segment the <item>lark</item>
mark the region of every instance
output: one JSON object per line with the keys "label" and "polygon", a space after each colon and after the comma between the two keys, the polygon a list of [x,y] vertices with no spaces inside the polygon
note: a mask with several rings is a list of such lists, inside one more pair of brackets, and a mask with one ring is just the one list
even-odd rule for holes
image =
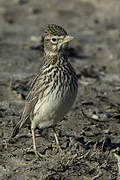
{"label": "lark", "polygon": [[[43,156],[36,150],[35,133],[35,129],[37,128],[41,129],[50,127],[54,128],[57,123],[63,119],[63,118],[68,112],[72,106],[76,98],[78,86],[77,76],[65,53],[65,47],[73,38],[72,36],[68,35],[66,31],[61,27],[57,25],[53,24],[49,24],[45,29],[44,34],[44,51],[43,64],[39,72],[31,84],[30,90],[26,99],[24,110],[22,116],[20,120],[16,125],[14,129],[13,128],[12,138],[16,136],[21,128],[27,123],[31,123],[31,128],[33,144],[33,148],[32,150],[36,156]],[[59,142],[56,133],[54,132],[56,143],[59,147]]]}

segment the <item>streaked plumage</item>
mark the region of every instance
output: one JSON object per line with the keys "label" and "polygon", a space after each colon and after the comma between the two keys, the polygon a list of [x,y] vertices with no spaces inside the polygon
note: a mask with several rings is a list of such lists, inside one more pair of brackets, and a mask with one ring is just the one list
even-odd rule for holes
{"label": "streaked plumage", "polygon": [[[24,124],[31,121],[31,125],[32,135],[34,136],[34,130],[37,128],[35,127],[41,128],[39,129],[45,128],[56,125],[57,122],[61,120],[64,116],[70,109],[75,100],[77,93],[77,77],[75,72],[73,68],[69,62],[67,56],[65,56],[64,51],[64,44],[73,39],[72,37],[68,36],[66,31],[61,27],[56,25],[51,24],[47,26],[45,30],[44,37],[44,63],[40,71],[40,72],[35,78],[31,84],[31,88],[29,93],[27,97],[25,107],[21,119],[13,130],[12,137],[15,137],[16,135]],[[35,152],[36,150],[35,141],[35,137],[34,137],[33,138],[33,145]]]}

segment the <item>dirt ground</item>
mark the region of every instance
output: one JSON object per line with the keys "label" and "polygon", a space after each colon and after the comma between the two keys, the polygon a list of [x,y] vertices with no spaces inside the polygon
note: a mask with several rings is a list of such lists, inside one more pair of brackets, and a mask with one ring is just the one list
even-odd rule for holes
{"label": "dirt ground", "polygon": [[[0,0],[0,180],[75,180],[120,180],[120,101],[120,0],[69,0],[64,1],[56,0]],[[14,126],[19,119],[24,107],[25,98],[28,92],[29,82],[34,74],[38,72],[42,61],[43,47],[42,41],[36,42],[32,41],[38,36],[42,37],[44,26],[49,23],[54,23],[62,26],[71,34],[75,37],[66,52],[79,77],[79,89],[76,101],[70,112],[66,116],[63,121],[59,123],[56,128],[61,146],[65,154],[59,154],[53,146],[55,141],[52,129],[46,129],[42,131],[36,130],[37,137],[36,138],[38,151],[47,157],[37,160],[33,154],[27,154],[25,149],[32,146],[32,140],[29,128],[22,128],[17,137],[11,142],[8,141]]]}

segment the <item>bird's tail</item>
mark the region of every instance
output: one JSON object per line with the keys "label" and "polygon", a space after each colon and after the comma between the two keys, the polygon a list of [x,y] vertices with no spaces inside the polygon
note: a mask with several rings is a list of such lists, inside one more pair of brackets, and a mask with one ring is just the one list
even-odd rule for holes
{"label": "bird's tail", "polygon": [[11,138],[13,138],[17,135],[19,131],[25,124],[29,122],[28,120],[30,119],[29,116],[30,116],[31,108],[32,106],[29,105],[31,104],[26,102],[24,110],[20,120],[18,122],[14,128],[12,133]]}
{"label": "bird's tail", "polygon": [[12,133],[11,138],[14,138],[19,132],[21,128],[22,128],[26,121],[26,118],[24,121],[23,118],[21,118],[19,122],[18,120],[18,122],[14,128]]}
{"label": "bird's tail", "polygon": [[13,130],[11,137],[12,138],[13,138],[17,135],[19,131],[22,126],[21,125],[22,121],[20,120],[16,125]]}

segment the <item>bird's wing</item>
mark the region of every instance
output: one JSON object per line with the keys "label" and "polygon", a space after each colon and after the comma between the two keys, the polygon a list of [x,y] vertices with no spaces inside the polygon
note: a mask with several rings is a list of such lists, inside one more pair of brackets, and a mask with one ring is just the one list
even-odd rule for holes
{"label": "bird's wing", "polygon": [[39,95],[41,94],[42,96],[42,91],[40,87],[42,87],[43,82],[41,80],[40,72],[33,80],[31,84],[30,91],[26,99],[26,101],[23,113],[21,118],[16,125],[13,131],[11,138],[15,137],[21,128],[25,124],[29,121],[30,116],[32,113],[34,109],[36,103],[37,103]]}

